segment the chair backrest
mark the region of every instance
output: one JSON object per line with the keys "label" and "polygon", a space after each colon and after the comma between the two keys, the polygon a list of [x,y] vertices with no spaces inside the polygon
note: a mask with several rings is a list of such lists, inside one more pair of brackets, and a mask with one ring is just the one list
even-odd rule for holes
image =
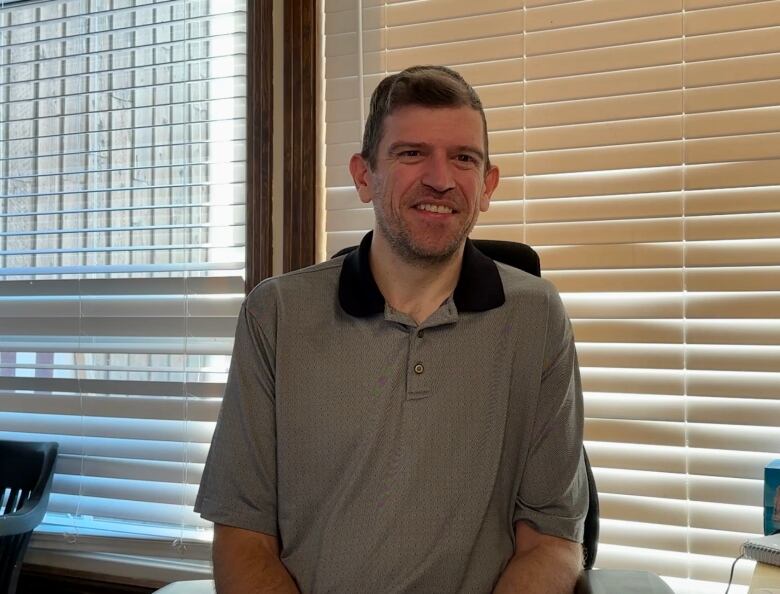
{"label": "chair backrest", "polygon": [[58,444],[53,442],[34,442],[0,441],[0,592],[11,594],[15,591],[24,555],[33,530],[41,521],[46,511],[51,487]]}
{"label": "chair backrest", "polygon": [[[541,276],[540,260],[538,255],[533,248],[524,243],[498,240],[481,240],[477,239],[473,241],[475,247],[492,259],[522,270],[536,276]],[[583,563],[585,569],[591,569],[594,564],[597,552],[599,532],[599,501],[595,481],[587,454],[583,448],[589,491],[589,504],[584,527],[583,550]],[[349,246],[338,251],[333,257],[341,256],[354,250],[357,246]]]}

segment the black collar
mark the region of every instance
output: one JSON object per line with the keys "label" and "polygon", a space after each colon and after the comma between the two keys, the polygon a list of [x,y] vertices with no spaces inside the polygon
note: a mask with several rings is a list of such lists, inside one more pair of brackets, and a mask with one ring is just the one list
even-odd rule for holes
{"label": "black collar", "polygon": [[[495,262],[481,252],[467,238],[465,246],[460,274],[454,293],[453,298],[458,311],[482,312],[504,305],[505,299],[502,282]],[[369,232],[362,240],[359,247],[346,255],[341,270],[339,284],[339,300],[342,308],[349,314],[356,317],[366,317],[384,312],[385,300],[376,283],[370,268],[369,255],[373,232]]]}

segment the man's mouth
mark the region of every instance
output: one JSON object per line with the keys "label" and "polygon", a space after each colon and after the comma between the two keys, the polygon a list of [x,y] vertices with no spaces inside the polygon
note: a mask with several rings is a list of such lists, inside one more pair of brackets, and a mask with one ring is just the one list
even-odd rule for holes
{"label": "man's mouth", "polygon": [[431,204],[427,203],[423,203],[416,206],[417,209],[434,213],[445,214],[453,214],[453,209],[449,207],[442,205]]}

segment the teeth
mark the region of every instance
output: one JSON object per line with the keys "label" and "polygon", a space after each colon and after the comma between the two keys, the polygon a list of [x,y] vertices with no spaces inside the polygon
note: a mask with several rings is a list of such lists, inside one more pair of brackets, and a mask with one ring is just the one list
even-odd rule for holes
{"label": "teeth", "polygon": [[442,205],[426,204],[421,204],[417,206],[417,209],[437,213],[449,214],[454,211],[450,208]]}

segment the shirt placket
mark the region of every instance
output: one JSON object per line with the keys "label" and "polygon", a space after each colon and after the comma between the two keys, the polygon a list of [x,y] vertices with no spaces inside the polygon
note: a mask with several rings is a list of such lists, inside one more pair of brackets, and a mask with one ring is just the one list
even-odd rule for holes
{"label": "shirt placket", "polygon": [[433,362],[425,329],[413,328],[409,334],[409,355],[407,365],[407,400],[418,399],[428,397],[431,391],[432,366]]}

